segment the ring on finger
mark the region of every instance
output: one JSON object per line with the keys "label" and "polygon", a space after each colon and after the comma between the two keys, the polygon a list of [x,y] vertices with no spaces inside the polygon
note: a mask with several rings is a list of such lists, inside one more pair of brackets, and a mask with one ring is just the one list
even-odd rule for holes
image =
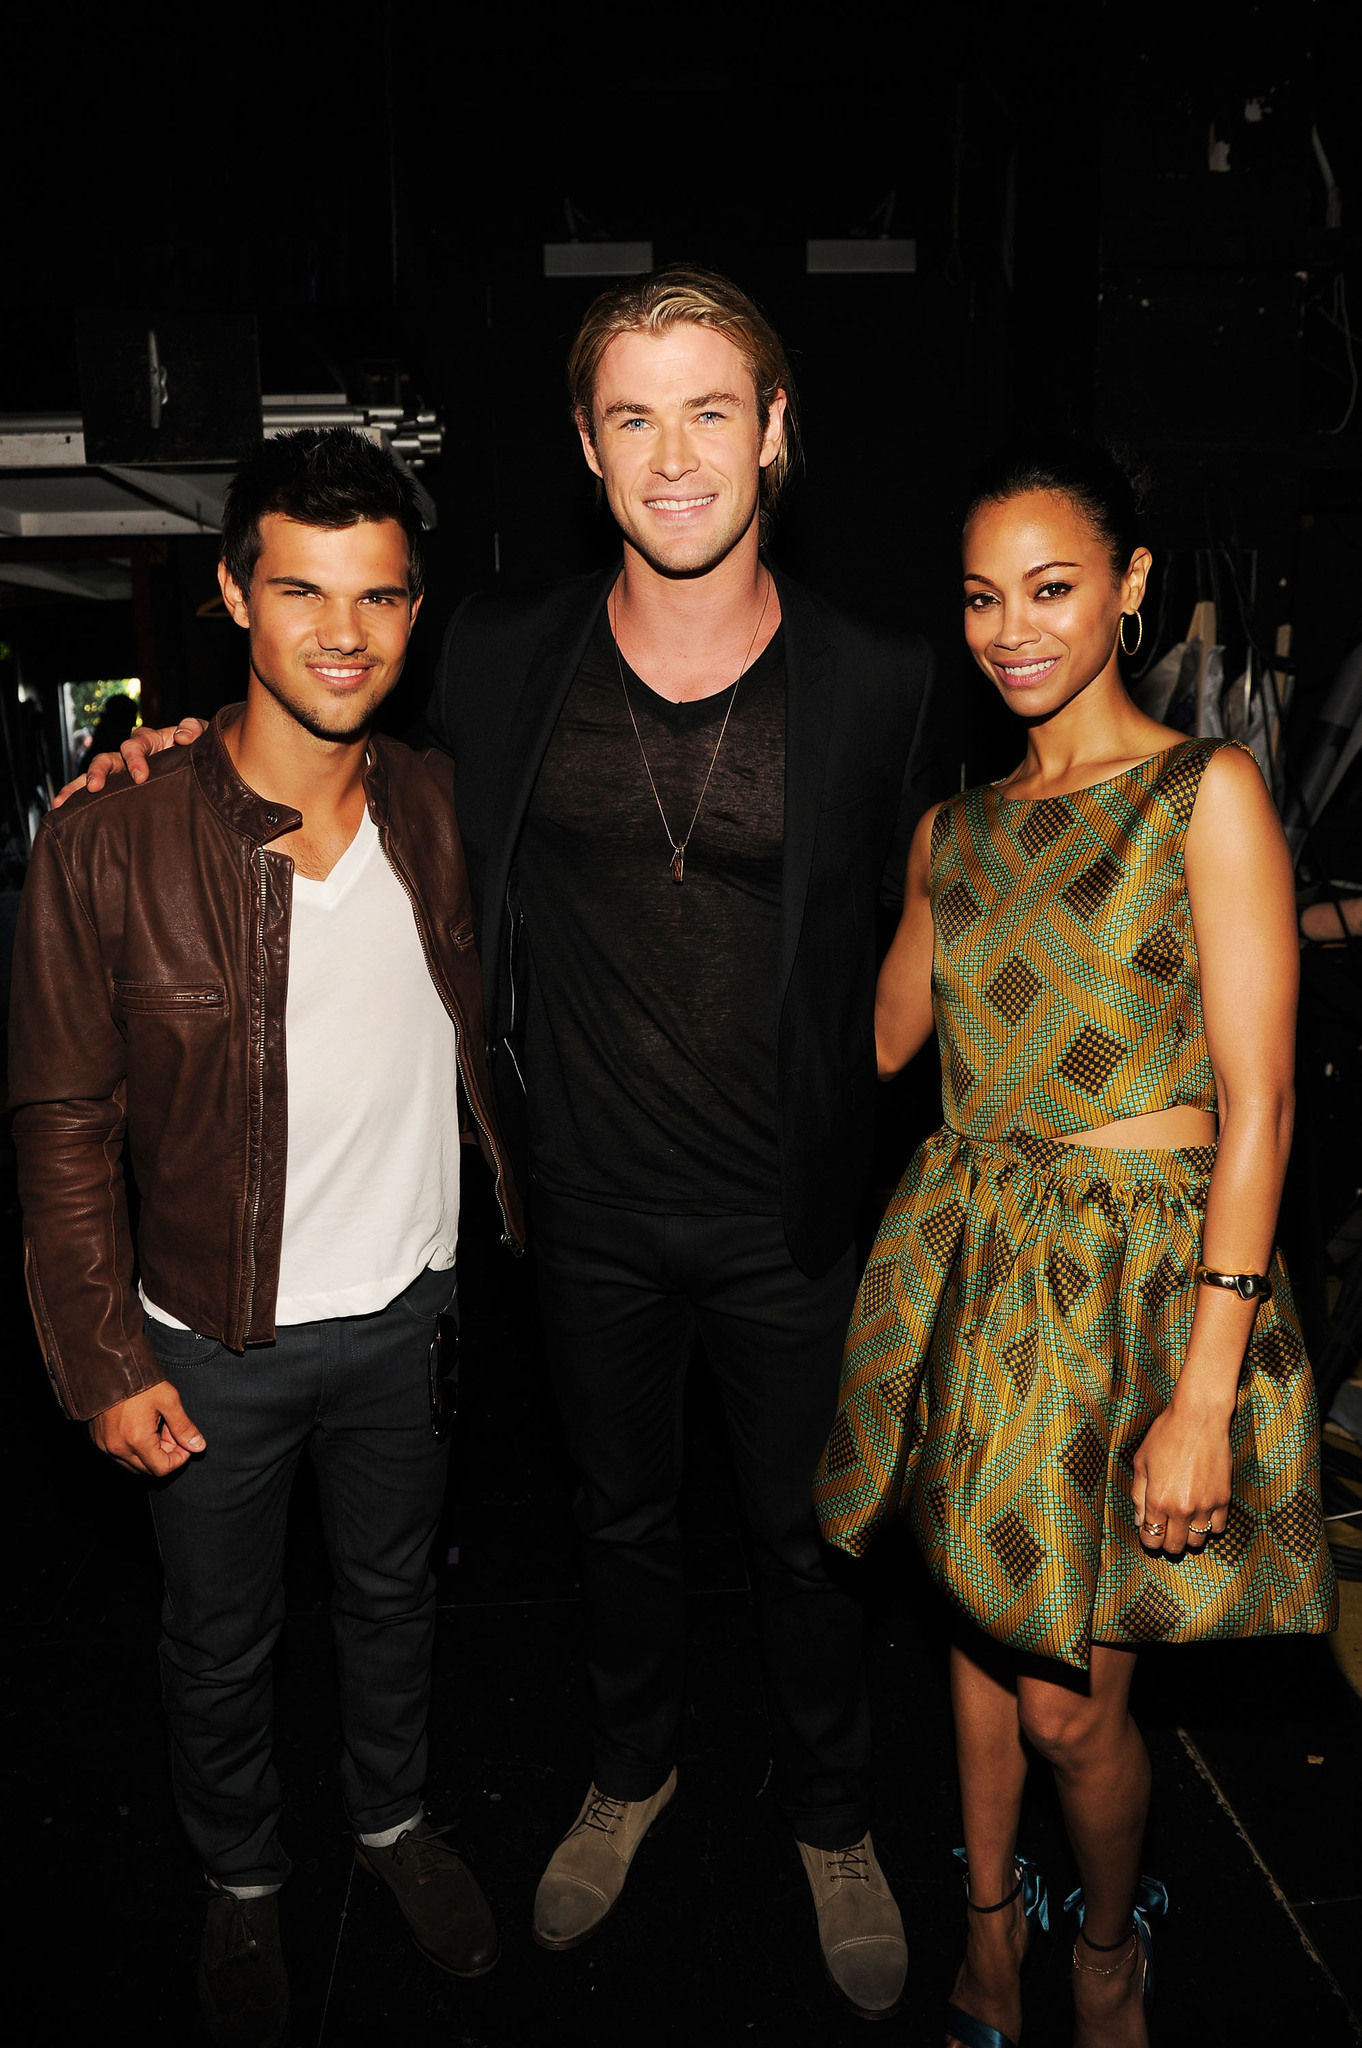
{"label": "ring on finger", "polygon": [[1203,1528],[1188,1524],[1188,1534],[1193,1536],[1208,1537],[1213,1533],[1213,1525],[1207,1525]]}
{"label": "ring on finger", "polygon": [[1160,1523],[1156,1524],[1146,1521],[1141,1523],[1141,1534],[1156,1538],[1163,1536],[1165,1524]]}

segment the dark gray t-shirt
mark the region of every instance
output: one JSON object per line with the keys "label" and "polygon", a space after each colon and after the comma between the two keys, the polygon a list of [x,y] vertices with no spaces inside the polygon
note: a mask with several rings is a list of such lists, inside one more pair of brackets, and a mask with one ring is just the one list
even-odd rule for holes
{"label": "dark gray t-shirt", "polygon": [[[518,875],[529,963],[525,1050],[534,1173],[548,1188],[615,1205],[666,1213],[780,1213],[776,1102],[776,989],[784,799],[786,678],[782,630],[733,689],[694,703],[675,704],[655,694],[625,665],[624,686],[605,612],[569,691],[540,771],[521,843]],[[687,850],[682,884],[671,879],[671,851],[629,715],[630,705],[673,834],[685,834],[731,702],[733,710]]]}

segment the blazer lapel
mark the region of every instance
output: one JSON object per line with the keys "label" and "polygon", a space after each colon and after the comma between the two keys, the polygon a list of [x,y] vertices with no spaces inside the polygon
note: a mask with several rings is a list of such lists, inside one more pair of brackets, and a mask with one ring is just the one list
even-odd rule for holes
{"label": "blazer lapel", "polygon": [[507,884],[537,776],[559,715],[611,587],[619,574],[618,565],[612,565],[578,607],[539,643],[520,690],[501,763],[495,812],[496,835],[488,872],[487,893],[489,907],[495,904],[498,924],[504,912]]}
{"label": "blazer lapel", "polygon": [[801,588],[776,575],[785,638],[787,693],[784,832],[777,987],[777,1018],[783,1008],[802,926],[826,771],[836,675],[835,654],[823,633],[812,605]]}

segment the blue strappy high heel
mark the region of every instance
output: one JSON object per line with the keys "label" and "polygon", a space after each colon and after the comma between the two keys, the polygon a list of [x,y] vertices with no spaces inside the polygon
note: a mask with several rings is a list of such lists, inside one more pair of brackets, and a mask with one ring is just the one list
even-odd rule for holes
{"label": "blue strappy high heel", "polygon": [[[1132,1918],[1132,1929],[1143,1959],[1142,2000],[1146,2019],[1151,2014],[1154,1994],[1154,1978],[1152,1964],[1152,1935],[1148,1918],[1154,1912],[1167,1913],[1170,1895],[1161,1881],[1142,1875],[1138,1884]],[[1063,1910],[1075,1912],[1081,1929],[1086,1911],[1081,1887],[1076,1889],[1065,1899]],[[1124,1948],[1129,1936],[1123,1936],[1118,1943],[1107,1945],[1084,1944],[1098,1953]]]}
{"label": "blue strappy high heel", "polygon": [[[978,1906],[969,1897],[968,1859],[965,1848],[956,1848],[952,1854],[965,1865],[964,1878],[967,1905],[970,1911],[985,1914],[1001,1911],[1021,1896],[1026,1924],[1026,1953],[1029,1949],[1033,1925],[1038,1924],[1044,1932],[1049,1930],[1048,1893],[1043,1875],[1032,1861],[1019,1855],[1013,1858],[1018,1877],[1016,1885],[1003,1899],[990,1906]],[[946,2028],[966,2048],[1016,2048],[1011,2039],[1000,2030],[948,2002],[945,2011]]]}

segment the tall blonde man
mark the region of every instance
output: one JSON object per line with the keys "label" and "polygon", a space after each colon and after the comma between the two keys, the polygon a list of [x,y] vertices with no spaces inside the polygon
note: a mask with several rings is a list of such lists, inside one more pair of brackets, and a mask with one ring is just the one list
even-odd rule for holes
{"label": "tall blonde man", "polygon": [[793,381],[780,339],[745,293],[715,273],[675,267],[611,288],[589,309],[567,366],[580,447],[619,527],[623,555],[605,572],[528,597],[471,597],[450,622],[427,719],[454,759],[484,969],[487,1038],[503,1128],[527,1171],[550,1368],[577,1477],[595,1749],[590,1788],[538,1885],[532,1931],[543,1947],[566,1950],[591,1937],[617,1907],[634,1854],[674,1799],[683,1681],[680,1394],[697,1335],[719,1382],[751,1544],[766,1690],[781,1797],[809,1877],[826,1968],[852,2009],[870,2018],[896,2010],[907,1970],[902,1924],[869,1837],[869,1733],[858,1606],[834,1574],[811,1508],[811,1480],[835,1407],[841,1349],[856,1282],[852,1227],[870,1156],[876,1077],[873,1031],[876,904],[899,897],[911,833],[928,800],[921,743],[930,662],[921,638],[878,636],[840,616],[772,566],[763,541],[798,448]]}

